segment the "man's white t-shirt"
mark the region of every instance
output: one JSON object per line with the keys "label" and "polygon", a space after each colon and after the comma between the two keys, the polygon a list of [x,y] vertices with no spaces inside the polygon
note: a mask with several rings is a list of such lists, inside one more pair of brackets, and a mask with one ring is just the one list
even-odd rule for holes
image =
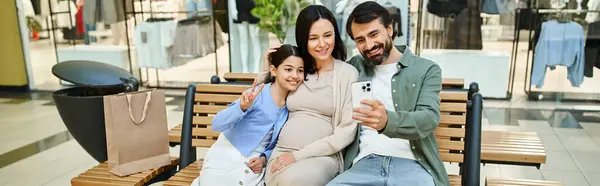
{"label": "man's white t-shirt", "polygon": [[[373,128],[362,125],[360,125],[361,129],[359,146],[360,150],[358,156],[352,161],[355,163],[364,157],[373,154],[402,158],[413,159],[414,161],[415,158],[411,150],[410,144],[408,140],[397,138],[390,138],[384,134],[380,134]],[[380,65],[375,67],[375,74],[371,81],[371,87],[374,99],[382,102],[385,106],[386,110],[395,111],[393,104],[392,93],[392,77],[398,70],[397,63]]]}

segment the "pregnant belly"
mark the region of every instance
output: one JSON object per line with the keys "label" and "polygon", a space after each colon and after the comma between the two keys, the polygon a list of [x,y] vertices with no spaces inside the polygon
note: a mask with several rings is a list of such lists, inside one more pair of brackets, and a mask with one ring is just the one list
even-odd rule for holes
{"label": "pregnant belly", "polygon": [[316,114],[308,113],[294,113],[289,116],[288,120],[282,129],[279,135],[277,146],[286,148],[299,149],[315,141],[326,137],[333,134],[333,128],[329,117],[324,116]]}

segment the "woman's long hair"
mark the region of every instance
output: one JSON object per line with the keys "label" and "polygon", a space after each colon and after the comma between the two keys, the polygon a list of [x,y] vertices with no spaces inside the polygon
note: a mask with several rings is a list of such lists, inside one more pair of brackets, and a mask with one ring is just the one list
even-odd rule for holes
{"label": "woman's long hair", "polygon": [[301,54],[304,61],[305,79],[307,74],[315,74],[318,70],[316,62],[313,57],[309,54],[308,49],[308,41],[310,33],[310,29],[315,22],[321,19],[325,19],[331,22],[333,26],[335,34],[335,45],[332,52],[332,56],[336,59],[344,61],[346,60],[347,54],[345,46],[341,38],[337,23],[335,18],[333,14],[326,7],[319,5],[310,5],[302,10],[297,17],[295,35],[296,33],[296,44],[297,44]]}

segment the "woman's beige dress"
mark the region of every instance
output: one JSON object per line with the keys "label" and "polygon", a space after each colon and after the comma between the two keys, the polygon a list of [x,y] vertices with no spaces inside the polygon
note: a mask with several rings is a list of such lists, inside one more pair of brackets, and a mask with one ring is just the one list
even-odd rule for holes
{"label": "woman's beige dress", "polygon": [[[319,75],[316,74],[307,76],[307,80],[294,92],[289,95],[287,101],[287,105],[290,113],[288,120],[282,129],[276,146],[272,153],[271,160],[275,159],[282,154],[299,150],[310,143],[326,137],[333,134],[334,128],[332,124],[332,115],[334,111],[333,94],[333,72],[330,71]],[[325,185],[337,174],[340,167],[336,154],[330,156],[316,157],[301,160],[282,169],[274,173],[271,172],[271,164],[275,161],[269,161],[266,177],[267,185],[277,185],[281,186],[296,185],[305,185],[310,186],[315,185]]]}

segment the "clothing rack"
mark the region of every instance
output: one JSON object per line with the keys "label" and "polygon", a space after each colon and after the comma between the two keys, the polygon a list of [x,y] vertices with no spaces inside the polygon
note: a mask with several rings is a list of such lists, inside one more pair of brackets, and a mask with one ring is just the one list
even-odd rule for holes
{"label": "clothing rack", "polygon": [[[58,49],[56,38],[56,34],[55,30],[58,29],[67,28],[69,27],[55,27],[54,21],[54,16],[62,14],[68,14],[69,16],[69,23],[72,27],[73,21],[71,17],[72,10],[70,5],[67,5],[69,11],[53,12],[52,4],[52,0],[46,0],[48,1],[50,14],[49,13],[50,18],[50,22],[49,25],[46,17],[47,24],[49,28],[42,30],[45,31],[50,31],[53,35],[48,37],[50,37],[54,47],[55,56],[57,64],[59,62],[57,49]],[[69,40],[68,38],[68,43],[72,44],[72,46],[75,46],[76,44],[75,40],[70,38]],[[62,84],[62,81],[59,82]]]}
{"label": "clothing rack", "polygon": [[[134,28],[137,24],[137,15],[140,14],[142,15],[142,20],[145,20],[144,14],[150,14],[150,18],[154,18],[154,14],[182,14],[193,13],[197,14],[206,13],[212,13],[212,19],[213,25],[216,25],[216,19],[213,17],[218,13],[226,13],[226,11],[215,10],[215,4],[213,0],[212,10],[208,11],[156,11],[156,12],[152,10],[152,0],[149,0],[150,11],[144,11],[144,7],[142,3],[145,0],[139,0],[141,9],[140,11],[135,11],[135,1],[131,1],[131,6],[132,11],[127,11],[127,5],[123,7],[126,18],[129,15],[133,15],[134,19]],[[160,77],[158,69],[154,69],[155,71],[157,86],[150,86],[149,69],[151,68],[145,68],[146,72],[145,82],[142,75],[142,71],[141,67],[138,71],[140,79],[141,85],[150,88],[175,88],[179,89],[186,88],[187,84],[183,86],[167,87],[160,85]],[[128,34],[129,26],[126,20],[125,24],[127,49],[130,70],[133,74],[133,68],[131,56],[131,47],[129,39],[129,32]],[[213,43],[215,46],[215,53],[218,51],[216,39],[216,26],[213,26]],[[215,54],[215,66],[216,68],[215,72],[217,76],[219,71],[218,62],[218,55]]]}
{"label": "clothing rack", "polygon": [[[524,91],[527,96],[528,100],[536,101],[545,100],[581,102],[585,102],[592,101],[596,102],[600,101],[600,93],[583,93],[561,92],[532,91],[531,79],[533,71],[533,58],[530,65],[530,57],[534,56],[535,52],[535,46],[532,45],[532,34],[533,32],[530,28],[528,37],[528,45],[526,59],[526,66],[524,84]],[[522,10],[530,8],[516,8],[517,13],[515,19],[515,27],[514,34],[515,38],[513,41],[511,64],[513,67],[511,70],[512,77],[511,90],[514,85],[514,74],[518,53],[518,48],[520,37],[520,27],[519,29],[520,21],[519,16]],[[531,13],[527,16],[530,16],[529,27],[534,29],[533,13],[542,14],[563,13],[567,14],[582,13],[600,13],[600,10],[586,10],[564,9],[547,9],[531,8]],[[563,99],[565,96],[570,98]]]}

